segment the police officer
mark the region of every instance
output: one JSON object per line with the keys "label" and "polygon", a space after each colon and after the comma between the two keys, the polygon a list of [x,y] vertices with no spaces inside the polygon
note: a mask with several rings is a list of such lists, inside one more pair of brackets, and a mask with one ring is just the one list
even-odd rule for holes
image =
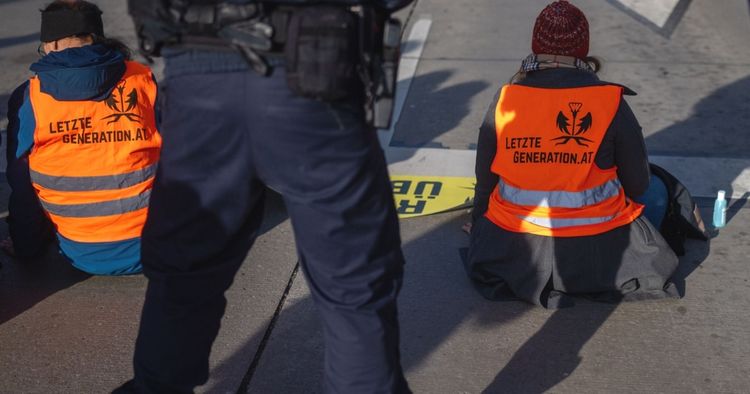
{"label": "police officer", "polygon": [[393,86],[393,82],[377,82],[394,73],[387,49],[389,15],[412,0],[341,0],[324,3],[303,0],[255,3],[234,2],[129,0],[129,5],[144,51],[165,57],[165,88],[161,110],[163,147],[143,236],[142,262],[149,281],[134,358],[135,378],[117,390],[154,393],[189,392],[207,380],[209,351],[218,331],[226,303],[224,295],[257,235],[266,186],[281,193],[293,225],[300,263],[323,321],[325,343],[324,391],[339,393],[409,393],[400,363],[396,299],[402,283],[403,267],[399,230],[384,157],[373,126],[383,118],[377,95]]}

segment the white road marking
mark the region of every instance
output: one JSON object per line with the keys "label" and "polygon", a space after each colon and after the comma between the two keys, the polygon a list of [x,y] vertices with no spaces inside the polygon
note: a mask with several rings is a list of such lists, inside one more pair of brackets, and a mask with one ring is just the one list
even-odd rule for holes
{"label": "white road marking", "polygon": [[416,148],[390,147],[385,151],[390,173],[401,175],[422,175],[441,176],[474,177],[474,165],[476,158],[476,152],[472,150],[461,150],[430,148]]}
{"label": "white road marking", "polygon": [[430,29],[432,21],[429,16],[421,16],[413,25],[406,43],[406,50],[402,53],[398,71],[396,95],[394,105],[394,111],[390,129],[380,129],[378,133],[379,139],[381,146],[385,148],[389,145],[401,113],[413,79],[416,73],[418,66]]}
{"label": "white road marking", "polygon": [[679,0],[614,0],[636,13],[642,16],[660,28],[663,28],[672,13],[679,2]]}

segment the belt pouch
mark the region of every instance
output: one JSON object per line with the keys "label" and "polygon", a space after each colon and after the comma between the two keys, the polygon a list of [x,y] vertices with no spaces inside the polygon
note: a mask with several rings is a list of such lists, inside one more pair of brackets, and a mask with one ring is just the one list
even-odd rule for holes
{"label": "belt pouch", "polygon": [[358,38],[357,17],[346,8],[331,6],[317,6],[313,7],[302,7],[294,10],[289,21],[285,49],[286,77],[290,89],[298,95],[326,101],[335,101],[349,97],[358,83]]}

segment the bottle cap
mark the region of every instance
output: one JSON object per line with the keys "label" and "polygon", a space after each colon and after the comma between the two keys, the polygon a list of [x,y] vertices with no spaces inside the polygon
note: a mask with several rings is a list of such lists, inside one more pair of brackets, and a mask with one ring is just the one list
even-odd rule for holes
{"label": "bottle cap", "polygon": [[724,190],[719,190],[717,194],[717,199],[722,200],[724,200],[726,194]]}

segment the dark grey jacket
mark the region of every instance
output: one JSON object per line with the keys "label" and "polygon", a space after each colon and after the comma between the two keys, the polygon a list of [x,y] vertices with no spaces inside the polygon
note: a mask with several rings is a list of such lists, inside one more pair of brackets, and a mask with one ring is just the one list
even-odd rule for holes
{"label": "dark grey jacket", "polygon": [[[672,297],[678,295],[675,287],[669,280],[677,265],[677,258],[656,229],[643,216],[630,224],[598,235],[570,238],[558,238],[506,231],[484,217],[489,198],[499,178],[489,170],[496,152],[496,136],[494,114],[497,101],[496,96],[480,129],[476,167],[477,183],[475,193],[474,223],[466,266],[467,273],[475,286],[483,296],[495,300],[499,299],[518,298],[550,308],[565,306],[572,303],[571,295],[585,296],[604,301]],[[595,157],[596,164],[603,169],[618,167],[617,173],[628,197],[638,196],[647,189],[650,177],[646,151],[641,129],[627,103],[623,100]],[[552,69],[529,73],[519,84],[536,87],[565,88],[609,84],[601,81],[593,74],[573,69]],[[635,94],[626,87],[625,94]]]}

